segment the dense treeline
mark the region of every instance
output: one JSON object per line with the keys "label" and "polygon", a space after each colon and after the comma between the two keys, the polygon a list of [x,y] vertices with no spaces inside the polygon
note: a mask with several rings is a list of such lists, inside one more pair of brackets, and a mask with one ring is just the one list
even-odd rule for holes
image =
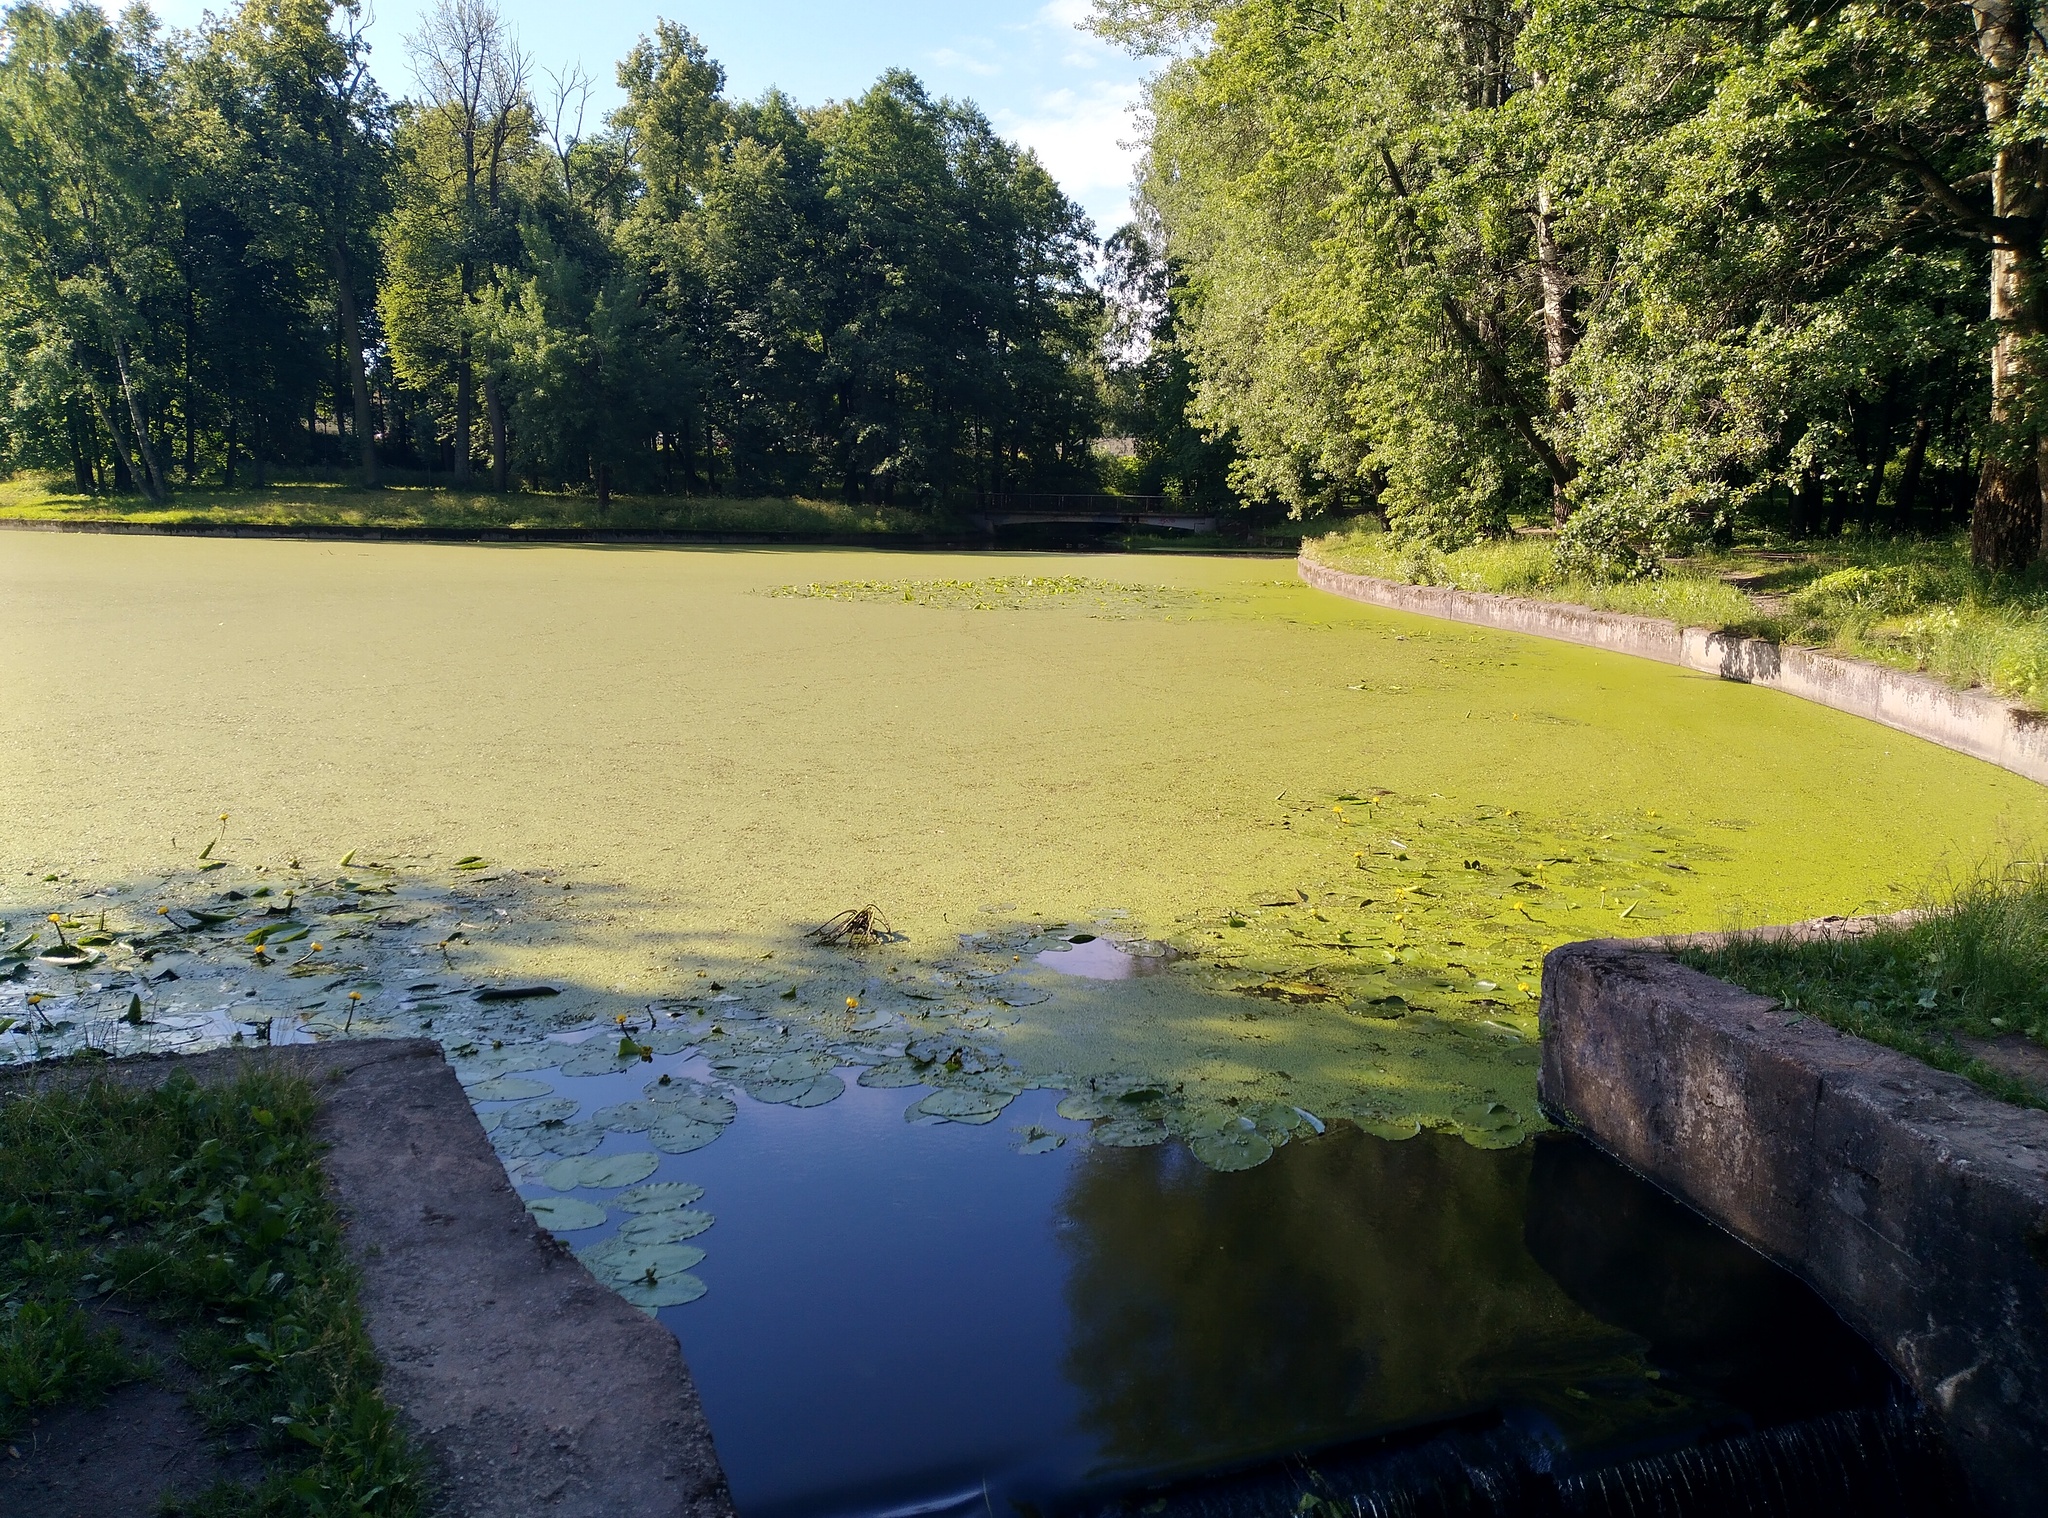
{"label": "dense treeline", "polygon": [[166,33],[140,5],[112,23],[94,6],[15,5],[0,23],[0,447],[9,466],[65,470],[82,489],[139,491],[153,499],[190,482],[262,483],[267,468],[323,465],[375,484],[380,469],[425,469],[491,486],[758,493],[828,491],[849,500],[914,504],[980,490],[1067,488],[1094,480],[1104,415],[1103,300],[1092,284],[1093,229],[1034,159],[1000,139],[974,107],[931,98],[909,74],[889,73],[859,99],[806,109],[775,93],[752,103],[726,99],[723,73],[689,32],[663,22],[618,67],[626,104],[595,122],[587,77],[536,70],[487,0],[445,0],[407,45],[416,94],[394,103],[370,76],[360,10],[348,0],[251,0],[193,33]]}
{"label": "dense treeline", "polygon": [[1144,192],[1181,285],[1176,304],[1197,419],[1236,441],[1238,487],[1306,506],[1336,502],[1382,510],[1395,531],[1448,548],[1546,510],[1559,524],[1563,560],[1592,571],[1634,573],[1675,547],[1757,521],[1801,533],[1971,526],[1979,565],[2014,569],[2041,556],[2048,377],[2048,120],[2042,13],[2028,0],[1701,0],[1681,6],[1572,0],[1097,0],[1097,30],[1169,60],[1154,82]]}

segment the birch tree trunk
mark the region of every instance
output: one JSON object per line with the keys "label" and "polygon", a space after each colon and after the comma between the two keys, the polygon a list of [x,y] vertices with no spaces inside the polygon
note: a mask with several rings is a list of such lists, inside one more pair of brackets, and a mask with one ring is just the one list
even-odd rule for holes
{"label": "birch tree trunk", "polygon": [[364,361],[360,314],[345,245],[336,237],[330,237],[331,273],[336,282],[338,320],[347,371],[349,376],[363,482],[367,488],[379,488],[378,465],[369,391]]}
{"label": "birch tree trunk", "polygon": [[486,373],[484,381],[487,420],[490,433],[492,457],[492,485],[495,492],[503,494],[509,490],[509,462],[507,424],[499,376],[494,371]]}
{"label": "birch tree trunk", "polygon": [[[1548,186],[1539,184],[1534,219],[1535,247],[1543,317],[1546,367],[1549,383],[1550,416],[1553,426],[1569,416],[1573,408],[1573,397],[1561,374],[1577,345],[1579,337],[1571,277],[1555,241],[1552,198]],[[1555,525],[1563,527],[1572,511],[1565,481],[1553,473],[1553,512]],[[1559,444],[1558,456],[1567,477],[1577,472],[1568,447]]]}
{"label": "birch tree trunk", "polygon": [[134,442],[144,468],[137,478],[146,497],[154,504],[162,505],[167,497],[163,479],[132,382],[125,340],[117,335],[112,343],[121,385],[135,435]]}
{"label": "birch tree trunk", "polygon": [[[1994,240],[1991,261],[1989,314],[1997,332],[1992,358],[1992,435],[1977,487],[1971,523],[1972,561],[1982,569],[2021,569],[2041,555],[2043,543],[2042,483],[2043,441],[2029,414],[2038,400],[2042,360],[2034,347],[2042,335],[2041,243],[2044,155],[2039,144],[2010,140],[1997,148],[1992,177]],[[1986,125],[1995,137],[2021,109],[2033,41],[2033,19],[2024,0],[1973,0],[1977,49],[1986,71],[1983,96]]]}

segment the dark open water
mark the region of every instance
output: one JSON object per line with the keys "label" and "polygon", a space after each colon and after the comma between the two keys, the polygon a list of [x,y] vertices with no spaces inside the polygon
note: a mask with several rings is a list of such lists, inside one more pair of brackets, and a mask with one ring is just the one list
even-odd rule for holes
{"label": "dark open water", "polygon": [[[846,1096],[808,1111],[742,1101],[741,1118],[708,1149],[663,1160],[658,1176],[700,1183],[718,1223],[700,1238],[708,1296],[660,1315],[682,1342],[743,1518],[820,1518],[890,1514],[1039,1514],[1116,1507],[1161,1511],[1152,1490],[1178,1483],[1189,1511],[1292,1511],[1294,1493],[1386,1460],[1487,1461],[1559,1476],[1893,1402],[1898,1390],[1883,1364],[1805,1287],[1575,1139],[1556,1133],[1498,1152],[1427,1134],[1397,1144],[1341,1127],[1244,1172],[1210,1172],[1177,1143],[1139,1150],[1092,1147],[1052,1111],[1056,1093],[1029,1092],[989,1126],[909,1124],[902,1114],[920,1090],[867,1090],[849,1077]],[[1052,1155],[1016,1154],[1017,1128],[1030,1123],[1075,1136]],[[641,1077],[625,1076],[613,1100],[636,1094]]]}

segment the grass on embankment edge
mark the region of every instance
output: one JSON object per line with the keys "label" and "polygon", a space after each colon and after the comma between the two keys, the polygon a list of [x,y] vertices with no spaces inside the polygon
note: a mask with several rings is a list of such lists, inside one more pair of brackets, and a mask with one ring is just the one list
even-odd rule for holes
{"label": "grass on embankment edge", "polygon": [[40,1090],[0,1091],[0,1438],[49,1407],[98,1401],[111,1387],[148,1372],[122,1355],[115,1333],[96,1329],[84,1305],[96,1301],[143,1313],[179,1334],[179,1353],[197,1375],[196,1410],[211,1432],[253,1439],[264,1455],[267,1475],[254,1486],[218,1485],[187,1510],[211,1518],[351,1512],[403,1517],[423,1509],[422,1464],[379,1392],[380,1369],[356,1306],[356,1280],[323,1179],[313,1132],[314,1092],[304,1079],[258,1072],[218,1085],[200,1085],[181,1072],[152,1088],[131,1087],[97,1076]]}
{"label": "grass on embankment edge", "polygon": [[[1798,551],[1734,548],[1671,563],[1658,578],[1604,583],[1558,573],[1549,539],[1519,538],[1481,543],[1449,554],[1397,542],[1383,533],[1357,530],[1306,543],[1305,552],[1328,567],[1401,582],[1510,594],[1666,619],[1676,623],[1838,652],[1906,670],[1931,674],[1958,688],[1979,687],[2037,709],[2048,709],[2048,565],[2017,576],[1985,574],[1970,565],[1966,538],[1914,539],[1846,538]],[[1749,590],[1728,582],[1738,576]]]}
{"label": "grass on embankment edge", "polygon": [[393,483],[375,491],[352,485],[288,482],[257,488],[188,487],[175,491],[164,506],[153,506],[144,497],[89,495],[65,489],[45,476],[22,475],[0,483],[0,519],[75,524],[115,523],[139,526],[232,526],[358,528],[517,529],[771,533],[857,537],[926,532],[934,528],[927,516],[894,507],[848,505],[823,499],[784,497],[742,498],[617,495],[603,508],[588,494],[471,490]]}
{"label": "grass on embankment edge", "polygon": [[1720,946],[1679,949],[1678,960],[1852,1033],[1971,1079],[1994,1095],[2019,1105],[2048,1108],[2048,1095],[1979,1059],[1961,1040],[2019,1035],[2048,1046],[2048,876],[2033,862],[1971,879],[1945,901],[1904,922],[1882,924],[1867,931],[1794,940],[1736,933]]}

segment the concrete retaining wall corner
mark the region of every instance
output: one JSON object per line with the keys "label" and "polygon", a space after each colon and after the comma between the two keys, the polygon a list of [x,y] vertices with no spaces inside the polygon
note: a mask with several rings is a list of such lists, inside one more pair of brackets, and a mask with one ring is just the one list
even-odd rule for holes
{"label": "concrete retaining wall corner", "polygon": [[1983,1511],[2018,1518],[2048,1512],[2048,1114],[2005,1105],[1968,1083],[1676,963],[1642,944],[1608,940],[1564,945],[1545,957],[1539,1097],[1554,1117],[1807,1281],[1888,1359],[1942,1422]]}

